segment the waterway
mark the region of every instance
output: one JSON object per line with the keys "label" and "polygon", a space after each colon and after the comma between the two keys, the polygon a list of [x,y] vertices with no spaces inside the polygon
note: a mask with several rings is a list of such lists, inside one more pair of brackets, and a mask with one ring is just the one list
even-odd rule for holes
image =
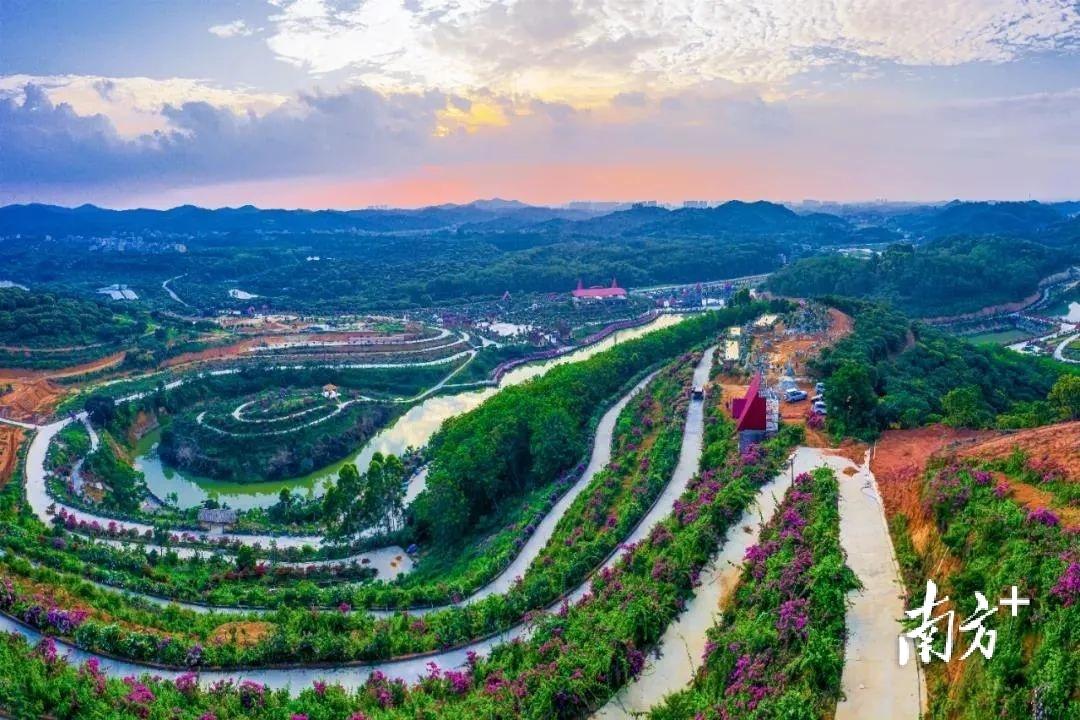
{"label": "waterway", "polygon": [[156,453],[156,446],[160,438],[160,431],[149,432],[137,445],[134,466],[145,474],[148,487],[158,497],[166,499],[173,493],[180,508],[193,507],[211,496],[235,509],[267,507],[276,502],[283,487],[302,496],[310,494],[321,495],[343,465],[352,461],[364,472],[375,453],[400,455],[408,449],[422,447],[447,419],[471,410],[503,388],[521,383],[539,376],[556,366],[586,359],[617,344],[678,323],[684,316],[665,314],[642,326],[619,331],[598,343],[558,358],[517,367],[503,375],[498,386],[448,395],[433,396],[410,408],[391,425],[378,433],[358,451],[343,460],[299,478],[257,483],[224,482],[179,471],[164,465]]}

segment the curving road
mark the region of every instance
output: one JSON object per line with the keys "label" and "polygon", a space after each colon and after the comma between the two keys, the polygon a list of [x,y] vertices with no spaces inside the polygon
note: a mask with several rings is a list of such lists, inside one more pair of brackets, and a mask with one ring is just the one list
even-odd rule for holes
{"label": "curving road", "polygon": [[[205,686],[221,680],[252,680],[274,688],[287,688],[296,694],[317,680],[339,683],[350,690],[360,687],[373,672],[378,671],[413,683],[429,672],[428,663],[433,662],[444,668],[465,666],[469,652],[485,655],[496,645],[528,636],[528,623],[521,623],[493,637],[455,649],[373,664],[349,664],[325,667],[312,666],[259,668],[200,672],[199,683]],[[670,514],[672,504],[685,489],[697,471],[701,453],[704,424],[703,402],[692,401],[689,408],[678,463],[665,491],[631,534],[628,543],[646,537],[655,525]],[[105,672],[120,676],[150,673],[167,679],[176,677],[184,672],[98,656],[57,640],[58,647],[69,654],[71,659],[80,662],[91,657],[98,657]],[[694,372],[694,384],[703,384],[708,379],[715,348],[709,348]],[[18,632],[35,641],[42,637],[37,631],[27,628],[4,616],[0,616],[0,629]],[[569,595],[571,604],[590,590],[591,576]],[[617,550],[603,566],[611,566],[619,559]],[[561,600],[550,605],[546,610],[555,611],[565,602]],[[477,599],[475,594],[464,602]],[[610,453],[610,438],[607,444]]]}
{"label": "curving road", "polygon": [[[629,402],[656,375],[657,371],[644,378],[604,413],[597,427],[590,460],[584,473],[547,514],[508,568],[481,589],[458,604],[465,604],[507,591],[518,576],[523,574],[551,537],[560,518],[597,473],[610,462],[614,429],[619,415]],[[52,438],[68,421],[41,427],[32,443],[27,458],[27,492],[31,507],[43,522],[51,522],[48,507],[52,505],[88,522],[95,520],[107,526],[111,521],[123,530],[133,526],[141,533],[150,526],[140,523],[116,520],[87,513],[53,499],[45,489],[44,455]],[[388,546],[346,558],[278,564],[293,567],[316,567],[368,560],[367,566],[376,569],[382,578],[393,579],[412,570],[412,559],[398,546]],[[196,537],[237,540],[246,544],[259,544],[266,548],[273,539],[279,547],[319,546],[324,538],[320,536],[273,536],[223,533],[212,535],[194,531]],[[159,605],[175,604],[200,612],[252,612],[235,608],[174,601],[131,591],[121,591]],[[165,547],[141,543],[136,546],[144,550],[175,551],[181,558],[209,556],[214,551],[182,546]],[[405,496],[406,505],[422,491],[427,471],[426,466],[414,475]],[[709,376],[703,361],[695,371],[694,384],[701,384]],[[101,539],[99,541],[116,547],[129,548],[136,544],[119,540]],[[87,424],[93,445],[97,444],[97,435],[86,421],[85,413],[75,417]],[[446,606],[413,610],[413,614],[424,614]],[[371,610],[375,616],[389,616],[394,612]],[[100,586],[116,592],[121,590]]]}
{"label": "curving road", "polygon": [[1079,361],[1064,357],[1065,348],[1073,341],[1080,339],[1080,332],[1067,337],[1060,343],[1056,347],[1053,353],[1054,359],[1068,363],[1078,363]]}

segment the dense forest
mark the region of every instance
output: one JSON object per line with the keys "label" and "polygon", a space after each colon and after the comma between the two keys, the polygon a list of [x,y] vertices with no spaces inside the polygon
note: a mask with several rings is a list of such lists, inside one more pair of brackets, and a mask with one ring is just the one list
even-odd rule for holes
{"label": "dense forest", "polygon": [[39,348],[60,348],[113,343],[140,334],[146,330],[146,318],[127,312],[119,312],[111,304],[48,293],[29,292],[19,288],[0,288],[0,345]]}
{"label": "dense forest", "polygon": [[828,426],[833,435],[870,439],[889,427],[914,427],[937,421],[969,427],[1020,427],[1050,422],[1066,415],[1067,410],[1047,401],[1055,382],[1063,375],[1075,372],[1072,368],[1049,360],[1030,358],[1002,348],[972,344],[911,320],[897,311],[871,302],[831,297],[826,302],[854,316],[854,332],[810,362],[812,369],[826,381],[826,401],[829,407]]}
{"label": "dense forest", "polygon": [[[600,215],[547,208],[454,206],[409,211],[293,212],[247,208],[213,211],[182,207],[169,211],[115,211],[27,206],[0,207],[0,227],[25,233],[18,243],[0,237],[0,264],[20,269],[15,281],[89,291],[107,282],[123,282],[136,289],[144,302],[179,309],[160,286],[165,279],[183,301],[201,310],[261,307],[328,311],[417,307],[501,296],[505,292],[568,292],[580,278],[590,285],[616,278],[625,286],[696,282],[771,271],[797,248],[856,242],[880,242],[897,237],[890,232],[856,228],[842,218],[821,214],[799,215],[777,204],[732,202],[710,209],[633,208]],[[232,287],[257,296],[246,301],[228,297]]]}
{"label": "dense forest", "polygon": [[887,301],[913,316],[926,317],[958,314],[1021,299],[1036,292],[1039,280],[1062,270],[1080,256],[1080,242],[1067,249],[1052,248],[1026,240],[998,238],[953,237],[929,242],[921,245],[895,244],[869,257],[832,253],[801,259],[779,270],[769,278],[768,287],[779,294],[802,297],[833,294]]}
{"label": "dense forest", "polygon": [[[90,206],[71,209],[37,205],[0,207],[0,267],[15,269],[1,278],[37,288],[92,293],[103,284],[126,283],[140,294],[140,304],[187,313],[255,309],[314,311],[395,310],[500,298],[503,293],[566,293],[581,278],[586,284],[607,283],[614,276],[626,287],[706,281],[769,272],[789,264],[776,279],[776,290],[799,295],[828,292],[886,298],[920,316],[971,308],[978,303],[1016,300],[1030,293],[1035,281],[1080,251],[1080,223],[1073,203],[951,203],[939,206],[827,206],[835,212],[797,212],[776,203],[731,201],[711,208],[628,207],[611,212],[525,206],[520,203],[497,201],[406,210],[294,211],[244,208],[110,211]],[[816,254],[838,247],[882,247],[904,240],[917,244],[897,246],[884,257],[868,260]],[[255,297],[230,297],[235,288]],[[161,285],[167,279],[179,302]]]}

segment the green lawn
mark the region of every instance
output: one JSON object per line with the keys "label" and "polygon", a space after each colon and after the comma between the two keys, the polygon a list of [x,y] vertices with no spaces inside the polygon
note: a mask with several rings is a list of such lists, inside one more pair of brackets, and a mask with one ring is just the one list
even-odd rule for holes
{"label": "green lawn", "polygon": [[1015,343],[1032,337],[1031,333],[1018,329],[1013,329],[985,332],[963,337],[964,339],[975,344],[984,344],[1005,345]]}

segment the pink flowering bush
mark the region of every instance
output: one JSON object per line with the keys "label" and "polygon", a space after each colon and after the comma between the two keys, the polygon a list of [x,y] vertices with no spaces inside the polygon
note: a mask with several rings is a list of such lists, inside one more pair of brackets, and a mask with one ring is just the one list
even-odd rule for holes
{"label": "pink flowering bush", "polygon": [[[719,625],[709,629],[703,669],[689,689],[674,695],[652,713],[662,720],[692,717],[729,719],[820,716],[830,711],[840,693],[840,675],[843,664],[845,593],[859,584],[844,562],[844,555],[839,543],[837,499],[838,487],[833,472],[820,469],[813,474],[800,474],[762,533],[760,541],[746,551],[746,563],[740,583]],[[805,662],[810,653],[814,663]]]}
{"label": "pink flowering bush", "polygon": [[1028,522],[1035,523],[1051,527],[1056,527],[1060,525],[1060,519],[1054,512],[1043,506],[1029,512],[1028,517]]}
{"label": "pink flowering bush", "polygon": [[[468,656],[463,667],[451,669],[430,665],[421,680],[411,685],[374,671],[358,692],[347,693],[333,686],[308,688],[295,699],[252,682],[218,682],[186,699],[174,684],[148,680],[145,685],[154,695],[154,717],[171,717],[171,708],[182,707],[185,718],[209,712],[255,720],[278,720],[295,716],[352,718],[479,717],[582,717],[627,681],[646,672],[650,650],[692,594],[700,573],[753,497],[760,480],[777,474],[792,437],[787,433],[765,448],[757,466],[748,466],[733,452],[729,421],[720,420],[716,434],[705,434],[710,457],[723,460],[706,466],[680,499],[682,507],[694,511],[694,517],[670,517],[641,541],[621,549],[616,561],[596,574],[587,594],[550,612],[529,612],[530,635],[495,647],[490,657]],[[790,530],[799,537],[813,536],[817,516],[801,512],[805,525],[790,518]],[[443,632],[448,627],[437,612],[423,617],[429,633]],[[390,620],[395,627],[410,628],[414,618],[402,612]],[[109,681],[107,698],[121,697],[116,681]],[[765,684],[751,681],[748,693],[760,693]],[[815,618],[811,605],[808,633],[813,631]],[[638,470],[638,463],[626,463],[627,472]],[[67,674],[63,682],[85,682]],[[766,626],[776,633],[774,617]],[[103,704],[99,716],[111,716]],[[297,620],[315,621],[306,613]],[[40,663],[27,665],[35,673]],[[296,653],[307,652],[302,644]],[[805,493],[817,497],[810,487]]]}
{"label": "pink flowering bush", "polygon": [[1074,560],[1068,563],[1065,570],[1051,590],[1051,594],[1056,598],[1065,606],[1070,606],[1080,601],[1080,563]]}
{"label": "pink flowering bush", "polygon": [[[1055,481],[1048,466],[1031,467],[1021,452],[1002,460],[951,462],[929,471],[925,499],[942,502],[937,508],[938,535],[926,550],[916,551],[905,522],[893,522],[894,538],[909,589],[918,597],[928,577],[937,580],[940,596],[948,595],[961,603],[959,610],[970,613],[972,592],[979,591],[991,598],[1007,596],[1012,586],[1032,602],[1015,616],[1001,610],[986,623],[1000,634],[997,653],[1006,653],[1006,663],[996,653],[992,662],[961,663],[957,674],[949,672],[949,684],[964,688],[963,694],[940,693],[934,702],[936,716],[959,717],[970,713],[973,707],[995,707],[994,717],[1068,718],[1080,691],[1080,679],[1070,667],[1078,638],[1077,609],[1080,605],[1080,536],[1056,511],[1043,507],[1029,509],[1012,497],[1011,484],[1043,485],[1042,490]],[[941,575],[942,551],[947,552],[954,571]],[[1011,638],[1012,648],[1001,644],[1001,638]],[[943,494],[940,477],[948,479]]]}

